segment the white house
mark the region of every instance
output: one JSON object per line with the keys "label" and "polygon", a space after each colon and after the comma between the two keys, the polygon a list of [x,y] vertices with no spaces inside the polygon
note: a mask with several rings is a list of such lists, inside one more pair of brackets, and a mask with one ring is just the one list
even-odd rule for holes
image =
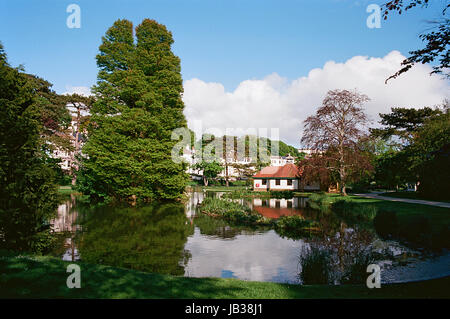
{"label": "white house", "polygon": [[300,186],[300,178],[301,172],[295,164],[287,164],[283,166],[269,166],[264,168],[253,176],[254,183],[253,184],[254,191],[284,190],[298,190]]}
{"label": "white house", "polygon": [[295,160],[295,158],[289,154],[287,155],[289,156],[271,156],[270,158],[271,164],[269,165],[274,166],[283,166],[287,164],[294,164]]}
{"label": "white house", "polygon": [[306,183],[301,180],[302,171],[294,164],[287,164],[283,166],[269,166],[264,168],[253,176],[253,189],[256,191],[266,191],[297,190],[306,190],[311,191],[320,190],[320,183]]}

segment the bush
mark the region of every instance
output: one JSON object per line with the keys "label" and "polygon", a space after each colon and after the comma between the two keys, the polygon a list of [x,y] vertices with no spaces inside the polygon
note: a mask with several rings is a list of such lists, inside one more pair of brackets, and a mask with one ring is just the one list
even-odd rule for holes
{"label": "bush", "polygon": [[273,222],[276,232],[280,234],[282,237],[286,237],[294,239],[299,239],[305,237],[309,232],[318,230],[318,224],[316,221],[308,220],[301,216],[297,215],[291,216],[283,216],[277,219]]}
{"label": "bush", "polygon": [[285,191],[270,191],[270,195],[272,198],[283,199],[290,199],[294,197],[294,195],[293,191],[287,190],[283,190]]}
{"label": "bush", "polygon": [[387,211],[381,210],[383,211],[379,211],[374,219],[374,226],[377,233],[381,238],[389,238],[397,236],[399,226],[396,214],[395,212]]}
{"label": "bush", "polygon": [[231,222],[239,224],[260,225],[265,225],[270,224],[270,220],[258,213],[250,211],[252,210],[246,206],[242,205],[231,200],[216,198],[205,198],[202,203],[200,208],[201,212],[210,215],[214,217],[219,217]]}
{"label": "bush", "polygon": [[414,243],[420,243],[422,244],[431,241],[431,229],[428,218],[424,216],[413,216],[406,222],[400,226],[399,232],[399,236],[407,241]]}
{"label": "bush", "polygon": [[235,180],[237,181],[230,182],[230,185],[235,186],[248,186],[248,184],[247,180]]}
{"label": "bush", "polygon": [[331,252],[325,249],[320,249],[312,246],[309,250],[300,257],[300,264],[302,269],[300,275],[299,273],[299,278],[303,284],[309,285],[318,284],[330,284],[332,280],[331,271],[332,263]]}
{"label": "bush", "polygon": [[376,259],[374,254],[371,251],[364,250],[360,251],[357,251],[352,257],[348,267],[345,272],[341,280],[341,284],[364,284],[366,281],[368,275],[367,270],[368,265],[375,263]]}

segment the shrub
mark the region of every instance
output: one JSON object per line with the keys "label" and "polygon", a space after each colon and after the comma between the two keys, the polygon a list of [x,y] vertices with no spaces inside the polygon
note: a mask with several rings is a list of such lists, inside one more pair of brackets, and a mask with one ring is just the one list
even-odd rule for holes
{"label": "shrub", "polygon": [[265,225],[270,223],[269,219],[256,212],[252,212],[251,209],[246,206],[242,205],[231,200],[216,198],[205,198],[202,203],[200,208],[201,212],[215,217],[219,217],[231,222],[239,224],[260,225]]}
{"label": "shrub", "polygon": [[381,238],[390,238],[397,235],[399,226],[396,214],[395,212],[387,211],[382,210],[378,212],[374,219],[374,226],[377,233]]}
{"label": "shrub", "polygon": [[428,218],[424,216],[414,216],[404,223],[402,223],[399,229],[399,236],[404,239],[410,242],[415,243],[423,243],[427,242],[431,240],[431,229]]}
{"label": "shrub", "polygon": [[285,191],[270,191],[270,196],[274,198],[281,199],[290,199],[294,197],[294,195],[293,191],[287,190],[283,190]]}
{"label": "shrub", "polygon": [[235,180],[237,181],[230,182],[230,185],[235,186],[248,186],[248,184],[247,180]]}
{"label": "shrub", "polygon": [[350,262],[342,277],[341,282],[343,284],[361,284],[365,283],[368,275],[367,270],[368,265],[374,264],[376,260],[375,256],[372,251],[366,250],[362,250],[360,251],[356,251],[351,258]]}
{"label": "shrub", "polygon": [[318,229],[318,222],[311,220],[307,220],[303,217],[298,215],[294,215],[292,216],[283,216],[277,219],[273,222],[275,230],[283,237],[288,237],[293,239],[297,239],[305,237],[308,233],[312,231],[316,232]]}
{"label": "shrub", "polygon": [[316,247],[312,247],[307,251],[300,257],[301,273],[299,274],[299,278],[303,284],[309,285],[316,284],[327,284],[331,283],[331,271],[332,263],[331,252],[326,249],[320,249]]}

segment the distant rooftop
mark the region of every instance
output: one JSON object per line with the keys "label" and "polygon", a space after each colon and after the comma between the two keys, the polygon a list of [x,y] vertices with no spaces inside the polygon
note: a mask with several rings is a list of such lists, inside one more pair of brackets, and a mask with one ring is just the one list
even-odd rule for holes
{"label": "distant rooftop", "polygon": [[294,164],[287,164],[283,166],[269,166],[264,168],[252,177],[255,178],[296,178],[300,177],[301,173],[301,172],[298,167]]}

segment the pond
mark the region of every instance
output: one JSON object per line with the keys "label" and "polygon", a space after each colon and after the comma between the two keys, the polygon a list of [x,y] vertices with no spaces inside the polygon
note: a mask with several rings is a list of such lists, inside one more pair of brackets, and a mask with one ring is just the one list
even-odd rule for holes
{"label": "pond", "polygon": [[213,218],[200,213],[198,206],[207,197],[220,197],[223,193],[213,192],[192,192],[186,205],[175,203],[154,205],[137,208],[104,206],[92,207],[73,196],[59,206],[57,218],[51,222],[60,239],[52,254],[67,260],[81,260],[86,262],[179,276],[235,278],[245,280],[287,283],[303,283],[299,274],[302,270],[301,257],[316,248],[329,251],[333,256],[333,283],[339,284],[346,267],[351,267],[355,260],[355,255],[369,250],[376,253],[376,263],[381,265],[381,282],[401,282],[433,278],[450,275],[450,255],[446,249],[434,252],[408,245],[397,240],[380,238],[371,223],[347,223],[332,213],[324,213],[307,207],[307,198],[296,197],[289,199],[261,198],[237,199],[240,203],[269,218],[298,215],[318,221],[322,231],[320,236],[305,234],[304,238],[292,237],[287,234],[280,234],[270,227],[252,227],[229,224],[222,220]]}

